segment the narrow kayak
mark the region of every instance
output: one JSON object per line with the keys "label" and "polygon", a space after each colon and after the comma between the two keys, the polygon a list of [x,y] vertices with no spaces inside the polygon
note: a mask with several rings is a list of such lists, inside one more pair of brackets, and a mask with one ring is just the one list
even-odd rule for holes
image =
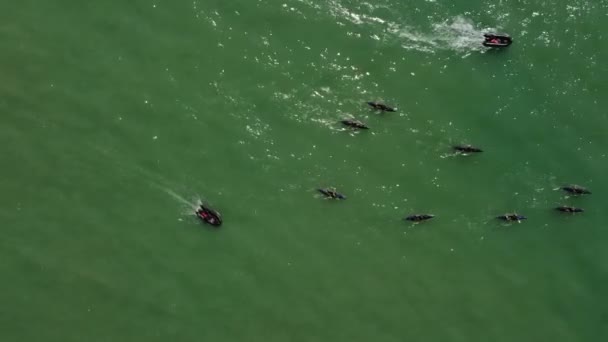
{"label": "narrow kayak", "polygon": [[429,214],[415,214],[408,216],[404,219],[406,220],[415,222],[419,222],[428,220],[433,218],[436,216]]}
{"label": "narrow kayak", "polygon": [[452,148],[456,151],[462,153],[478,153],[483,152],[483,150],[477,147],[471,146],[473,145],[456,145]]}
{"label": "narrow kayak", "polygon": [[360,121],[353,119],[343,119],[345,120],[341,120],[341,123],[352,128],[357,129],[369,129],[369,127],[367,125]]}
{"label": "narrow kayak", "polygon": [[571,194],[577,195],[590,194],[591,194],[591,191],[583,187],[576,185],[569,185],[561,188],[563,190]]}
{"label": "narrow kayak", "polygon": [[343,200],[347,197],[337,192],[336,190],[328,188],[318,188],[320,189],[316,189],[327,198],[332,199],[336,199]]}
{"label": "narrow kayak", "polygon": [[580,213],[584,212],[584,209],[580,208],[573,207],[563,205],[565,206],[560,206],[556,208],[554,208],[558,211],[568,213]]}
{"label": "narrow kayak", "polygon": [[510,222],[515,221],[519,222],[528,218],[526,216],[520,215],[516,213],[508,213],[497,217],[497,219]]}
{"label": "narrow kayak", "polygon": [[377,102],[373,102],[371,101],[366,103],[374,109],[377,110],[384,112],[395,112],[396,110],[396,108],[391,107],[385,104]]}

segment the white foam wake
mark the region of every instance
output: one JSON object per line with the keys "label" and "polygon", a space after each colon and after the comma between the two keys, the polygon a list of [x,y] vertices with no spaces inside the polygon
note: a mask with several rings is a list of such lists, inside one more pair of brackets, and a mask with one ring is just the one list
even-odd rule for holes
{"label": "white foam wake", "polygon": [[478,28],[472,20],[459,16],[439,23],[434,24],[430,33],[424,33],[408,27],[394,27],[389,30],[403,40],[402,46],[407,49],[428,52],[435,52],[439,50],[451,50],[461,52],[483,51],[485,48],[481,44],[483,40],[483,34],[490,31],[495,31],[491,28]]}

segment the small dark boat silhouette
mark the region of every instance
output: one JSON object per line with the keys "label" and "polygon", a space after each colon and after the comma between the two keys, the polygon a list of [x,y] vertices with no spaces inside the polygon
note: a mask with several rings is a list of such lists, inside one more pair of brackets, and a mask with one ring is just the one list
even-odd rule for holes
{"label": "small dark boat silhouette", "polygon": [[201,204],[199,208],[196,211],[196,216],[204,222],[216,227],[217,227],[221,226],[222,222],[221,215],[216,211],[206,206]]}
{"label": "small dark boat silhouette", "polygon": [[502,48],[507,47],[512,44],[512,39],[509,35],[505,34],[495,33],[486,33],[488,34],[484,34],[484,41],[482,44],[487,47]]}
{"label": "small dark boat silhouette", "polygon": [[435,215],[427,214],[415,214],[408,216],[404,219],[409,221],[418,222],[425,221],[431,219],[435,217]]}
{"label": "small dark boat silhouette", "polygon": [[471,145],[457,145],[452,147],[452,148],[458,152],[465,153],[476,153],[483,152],[483,150],[479,148],[475,147]]}
{"label": "small dark boat silhouette", "polygon": [[341,123],[347,126],[358,129],[369,129],[369,127],[360,121],[353,119],[343,119],[345,120],[341,120]]}
{"label": "small dark boat silhouette", "polygon": [[558,211],[568,213],[580,213],[584,212],[584,209],[580,208],[573,207],[563,205],[565,206],[561,206],[554,208]]}
{"label": "small dark boat silhouette", "polygon": [[395,112],[396,110],[396,108],[391,107],[384,104],[383,103],[375,102],[374,102],[371,101],[366,103],[374,109],[379,110],[385,112]]}
{"label": "small dark boat silhouette", "polygon": [[501,219],[500,220],[512,222],[513,221],[521,221],[527,219],[525,216],[514,213],[509,213],[499,216],[497,216],[497,219]]}
{"label": "small dark boat silhouette", "polygon": [[567,192],[575,195],[590,194],[591,194],[591,192],[585,188],[582,187],[577,185],[570,185],[560,188],[563,190]]}
{"label": "small dark boat silhouette", "polygon": [[346,196],[343,195],[332,189],[328,188],[318,188],[320,189],[316,189],[327,198],[334,199],[338,199],[342,200],[346,199]]}

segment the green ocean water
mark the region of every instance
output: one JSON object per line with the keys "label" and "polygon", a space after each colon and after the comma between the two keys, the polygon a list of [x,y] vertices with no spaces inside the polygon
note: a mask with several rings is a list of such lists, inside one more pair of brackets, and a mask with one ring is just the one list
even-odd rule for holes
{"label": "green ocean water", "polygon": [[[604,341],[608,336],[608,233],[606,229],[608,94],[607,1],[401,1],[397,0],[167,1],[25,1],[0,3],[0,167],[0,341]],[[191,208],[205,200],[222,213],[225,224],[217,231],[196,221]],[[505,51],[487,51],[479,46],[482,32],[500,30],[513,35],[515,43]],[[589,197],[570,198],[555,188],[574,182],[594,191]],[[334,185],[349,198],[344,202],[321,200],[314,189]],[[355,134],[336,123],[349,115],[365,121],[372,129]],[[449,146],[459,143],[479,144],[484,154],[454,157]],[[512,210],[530,217],[526,222],[507,226],[492,218]],[[398,106],[398,112],[378,115],[364,105],[374,99]],[[416,211],[436,214],[435,220],[416,225],[401,220]],[[551,209],[563,203],[586,209],[583,215],[561,215]]]}

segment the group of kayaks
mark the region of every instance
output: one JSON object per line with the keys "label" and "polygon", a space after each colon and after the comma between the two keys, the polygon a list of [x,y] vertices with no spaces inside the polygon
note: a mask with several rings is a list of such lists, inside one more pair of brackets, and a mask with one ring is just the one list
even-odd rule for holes
{"label": "group of kayaks", "polygon": [[[364,123],[360,121],[353,118],[349,118],[339,121],[344,125],[351,128],[356,130],[361,129],[369,129],[369,127]],[[396,108],[387,105],[379,102],[366,102],[367,106],[368,105],[373,109],[380,112],[396,112]]]}
{"label": "group of kayaks", "polygon": [[[560,188],[571,195],[582,195],[591,194],[591,192],[585,188],[577,185],[567,185]],[[317,190],[328,199],[344,200],[347,197],[338,192],[333,188],[321,188]],[[507,213],[496,217],[497,219],[509,222],[520,222],[527,219],[526,216],[515,213]],[[436,216],[432,214],[418,213],[405,217],[405,220],[415,222],[420,222],[430,220]],[[570,213],[572,214],[584,212],[584,209],[570,206],[563,205],[555,208],[555,210],[565,213]],[[458,152],[462,146],[456,146],[455,148]],[[481,152],[480,149],[475,148],[476,152]],[[465,150],[470,151],[470,148]]]}
{"label": "group of kayaks", "polygon": [[[218,227],[222,225],[222,219],[220,213],[205,204],[202,204],[196,209],[195,213],[198,218],[211,226]],[[508,34],[492,33],[486,33],[484,36],[483,46],[494,48],[505,48],[512,44],[512,39]],[[335,188],[318,188],[318,192],[322,194],[325,198],[335,200],[344,200],[348,197],[338,192]],[[560,188],[572,195],[579,195],[592,194],[589,190],[577,185],[570,185]],[[340,120],[340,122],[344,125],[353,129],[370,129],[366,124],[353,118]],[[484,152],[480,148],[470,145],[455,145],[453,148],[455,152],[465,154]],[[510,222],[520,222],[527,219],[526,216],[515,213],[507,213],[496,217],[498,219]],[[387,105],[383,103],[370,101],[365,103],[373,109],[382,112],[395,112],[396,108]],[[405,221],[420,222],[429,220],[435,217],[435,215],[423,213],[417,213],[405,217]],[[555,208],[557,211],[574,214],[584,212],[584,209],[563,205]]]}
{"label": "group of kayaks", "polygon": [[[196,210],[195,213],[198,218],[211,226],[218,227],[222,225],[222,219],[220,213],[205,204],[201,204]],[[318,192],[329,199],[340,200],[345,200],[346,196],[340,193],[335,188],[319,188]],[[560,188],[572,195],[582,195],[591,194],[591,192],[585,188],[577,185],[570,185]],[[498,219],[510,222],[519,222],[527,219],[526,216],[515,213],[508,213],[496,217]],[[405,220],[415,222],[420,222],[430,220],[436,216],[432,214],[413,214],[405,217]],[[563,205],[555,208],[557,211],[574,214],[584,212],[584,209],[570,206]],[[482,152],[479,148],[474,152]],[[457,146],[459,151],[461,146]],[[471,151],[467,147],[466,151]]]}
{"label": "group of kayaks", "polygon": [[[222,218],[218,211],[214,210],[207,204],[201,204],[195,211],[195,215],[202,221],[215,227],[220,227],[222,224]],[[396,108],[391,107],[385,104],[377,102],[366,102],[372,109],[383,112],[395,112]],[[368,129],[368,127],[360,121],[352,119],[345,119],[340,121],[345,125],[354,129]],[[339,193],[331,189],[319,189],[320,192],[328,198],[339,199],[346,199],[346,197]]]}
{"label": "group of kayaks", "polygon": [[[215,227],[222,226],[222,218],[218,211],[214,210],[208,204],[201,204],[195,211],[196,216],[202,221]],[[334,188],[320,188],[316,190],[327,199],[336,200],[346,200],[346,196],[338,191]],[[591,194],[591,191],[579,185],[566,185],[560,189],[574,196],[586,195]],[[464,155],[483,152],[481,148],[470,145],[461,144],[452,147],[456,153]],[[497,219],[509,222],[520,222],[528,218],[526,216],[515,213],[507,213],[496,217]],[[435,215],[426,213],[416,213],[405,217],[405,221],[420,222],[429,220],[435,217]],[[584,212],[584,209],[565,205],[554,208],[560,212],[574,214]],[[383,106],[381,110],[386,111],[389,107],[393,112],[395,109],[385,105],[372,102],[368,102],[373,107],[371,103]],[[357,128],[363,124],[359,124],[351,126]]]}

